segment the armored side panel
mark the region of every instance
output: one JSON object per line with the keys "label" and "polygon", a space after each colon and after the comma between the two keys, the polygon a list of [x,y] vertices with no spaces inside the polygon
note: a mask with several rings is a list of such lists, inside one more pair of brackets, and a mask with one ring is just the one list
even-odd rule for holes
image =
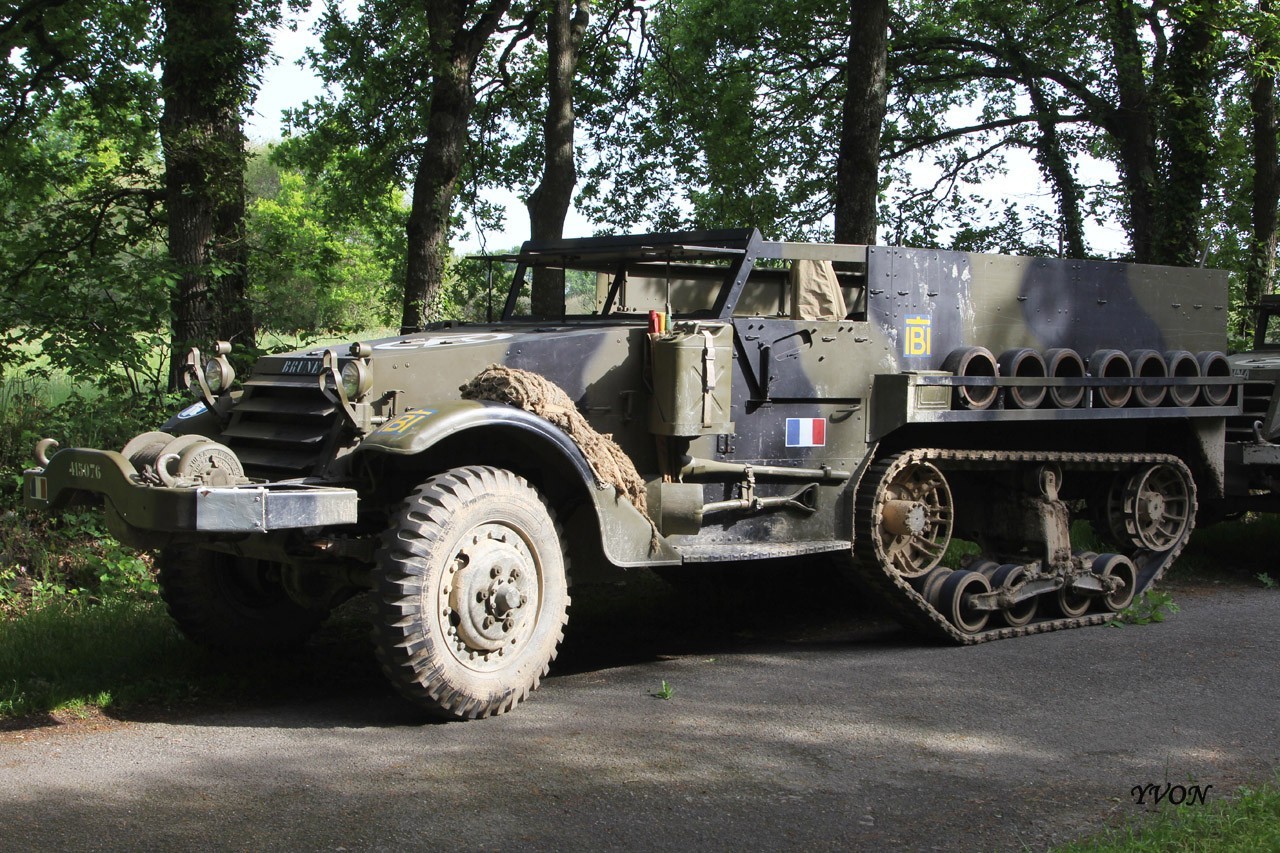
{"label": "armored side panel", "polygon": [[1223,271],[1119,264],[1104,262],[985,255],[918,249],[868,247],[868,318],[890,340],[895,367],[898,371],[937,370],[955,348],[981,345],[995,353],[1022,346],[1042,351],[1058,347],[1072,348],[1086,358],[1097,349],[1201,351],[1226,349],[1227,274]]}

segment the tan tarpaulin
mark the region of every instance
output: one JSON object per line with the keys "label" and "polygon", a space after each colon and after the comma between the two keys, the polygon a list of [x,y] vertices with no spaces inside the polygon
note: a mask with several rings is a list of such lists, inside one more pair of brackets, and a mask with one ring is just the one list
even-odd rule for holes
{"label": "tan tarpaulin", "polygon": [[832,264],[828,261],[796,260],[791,266],[790,277],[792,292],[791,318],[805,320],[841,320],[846,317],[847,307]]}

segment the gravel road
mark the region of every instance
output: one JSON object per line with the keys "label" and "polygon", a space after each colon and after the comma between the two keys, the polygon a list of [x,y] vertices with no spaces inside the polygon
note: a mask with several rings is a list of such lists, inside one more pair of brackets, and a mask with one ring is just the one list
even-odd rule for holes
{"label": "gravel road", "polygon": [[[290,704],[188,714],[164,722],[128,720],[55,732],[11,732],[0,739],[0,849],[631,849],[635,850],[826,849],[1038,850],[1149,810],[1134,803],[1131,788],[1148,783],[1208,784],[1210,802],[1240,783],[1269,780],[1280,765],[1280,691],[1275,644],[1280,592],[1232,587],[1178,590],[1182,612],[1159,625],[1077,630],[961,649],[923,644],[884,621],[837,619],[803,625],[792,615],[765,629],[632,634],[626,620],[598,619],[570,637],[556,672],[530,702],[502,718],[467,724],[428,724],[381,686],[342,690]],[[665,679],[675,690],[669,701],[651,695]]]}

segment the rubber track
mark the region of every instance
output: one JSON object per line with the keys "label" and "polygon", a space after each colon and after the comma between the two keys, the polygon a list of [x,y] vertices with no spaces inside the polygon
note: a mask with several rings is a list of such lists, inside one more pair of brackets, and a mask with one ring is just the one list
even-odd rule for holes
{"label": "rubber track", "polygon": [[[1115,618],[1113,613],[1087,614],[1083,617],[1047,619],[1016,628],[1007,626],[970,634],[959,631],[898,574],[889,570],[875,553],[871,535],[873,506],[878,489],[888,471],[904,461],[936,463],[944,473],[957,470],[995,470],[1021,464],[1056,463],[1068,470],[1119,471],[1136,465],[1169,464],[1183,473],[1191,487],[1191,519],[1195,517],[1196,506],[1194,481],[1188,468],[1178,457],[1166,454],[997,451],[968,451],[933,448],[921,448],[892,455],[871,465],[861,480],[856,499],[853,573],[891,608],[901,621],[932,637],[960,645],[970,645],[994,640],[1104,624]],[[1174,561],[1187,542],[1194,527],[1192,522],[1175,546],[1161,554],[1140,548],[1126,553],[1138,569],[1137,595],[1150,588]]]}

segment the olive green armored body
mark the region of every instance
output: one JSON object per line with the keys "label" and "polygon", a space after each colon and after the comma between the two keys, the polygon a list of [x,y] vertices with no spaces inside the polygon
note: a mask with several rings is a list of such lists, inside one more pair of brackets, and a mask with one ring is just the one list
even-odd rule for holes
{"label": "olive green armored body", "polygon": [[1222,499],[1208,499],[1206,516],[1211,520],[1233,516],[1246,511],[1280,512],[1280,445],[1275,444],[1280,440],[1280,295],[1264,295],[1256,307],[1253,349],[1229,357],[1233,375],[1241,380],[1241,414],[1228,420],[1225,454],[1226,462],[1226,481]]}
{"label": "olive green armored body", "polygon": [[[771,242],[742,230],[532,242],[499,262],[515,270],[511,289],[496,323],[438,325],[417,334],[263,358],[237,388],[220,345],[210,359],[189,355],[188,376],[201,401],[118,452],[38,446],[41,468],[26,473],[27,502],[44,508],[100,498],[120,539],[158,550],[163,591],[178,625],[193,639],[224,647],[268,647],[300,642],[343,598],[373,590],[381,665],[401,692],[436,713],[464,719],[507,711],[534,690],[556,652],[566,618],[568,579],[613,568],[658,567],[669,577],[717,564],[803,554],[836,554],[897,617],[931,634],[962,643],[1104,622],[1158,578],[1188,540],[1198,499],[1224,499],[1226,423],[1243,415],[1226,358],[1226,276],[1220,272],[894,248]],[[541,268],[573,284],[576,305],[549,319],[519,317],[531,272]],[[507,401],[459,392],[488,367],[524,389]],[[1103,553],[1073,551],[1069,525],[1088,519],[1108,545]],[[943,568],[944,551],[956,537],[975,543],[979,554]]]}

